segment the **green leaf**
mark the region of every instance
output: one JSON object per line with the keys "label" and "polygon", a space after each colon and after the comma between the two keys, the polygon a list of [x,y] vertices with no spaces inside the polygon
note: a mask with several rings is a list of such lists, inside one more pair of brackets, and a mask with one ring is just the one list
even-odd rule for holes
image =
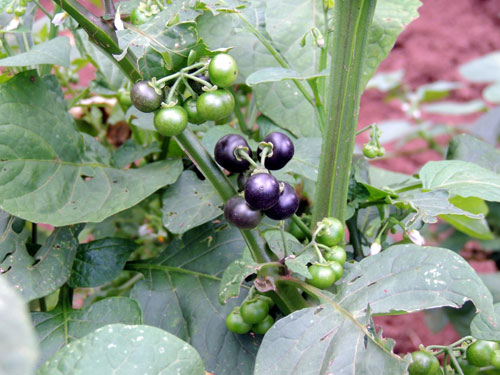
{"label": "green leaf", "polygon": [[30,51],[22,53],[9,57],[0,60],[0,66],[8,67],[37,65],[42,64],[53,64],[65,67],[69,67],[70,63],[70,50],[71,48],[69,38],[65,36],[60,36],[39,44],[35,45]]}
{"label": "green leaf", "polygon": [[57,290],[69,279],[78,244],[77,236],[81,226],[75,227],[64,227],[56,228],[43,245],[36,252],[34,256],[30,255],[25,244],[26,234],[22,232],[18,234],[12,228],[14,217],[0,211],[0,258],[2,262],[0,266],[2,272],[1,277],[7,280],[29,301],[45,296]]}
{"label": "green leaf", "polygon": [[124,143],[114,152],[112,157],[113,163],[116,167],[121,169],[132,163],[153,153],[161,151],[159,144],[156,142],[146,146],[142,146],[137,144],[133,140],[129,139]]}
{"label": "green leaf", "polygon": [[0,324],[0,363],[0,373],[12,375],[30,375],[34,374],[36,362],[39,352],[36,337],[29,318],[27,307],[24,301],[4,279],[0,277],[0,320],[3,324]]}
{"label": "green leaf", "polygon": [[[480,315],[476,315],[472,321],[470,328],[471,328],[471,333],[475,338],[480,339],[498,341],[500,340],[500,324],[497,323],[493,328],[491,323],[484,319],[484,317]],[[496,303],[494,306],[496,318],[496,322],[500,321],[500,303]]]}
{"label": "green leaf", "polygon": [[427,102],[442,99],[450,95],[450,91],[462,88],[464,85],[458,82],[440,81],[436,81],[426,85],[419,86],[416,92],[418,99],[422,102]]}
{"label": "green leaf", "polygon": [[154,126],[154,113],[148,113],[142,112],[133,106],[131,106],[127,111],[125,115],[129,122],[138,127],[142,129],[156,132],[156,128]]}
{"label": "green leaf", "polygon": [[246,85],[253,86],[262,83],[277,82],[285,80],[289,80],[293,79],[304,80],[313,78],[326,76],[328,75],[326,72],[304,76],[292,69],[287,69],[279,67],[268,67],[270,68],[265,68],[252,73],[246,80]]}
{"label": "green leaf", "polygon": [[162,218],[163,224],[170,232],[178,234],[184,233],[193,228],[215,219],[222,214],[222,210],[223,202],[208,180],[200,180],[193,171],[184,171],[179,178],[176,183],[168,187],[163,194],[162,199]]}
{"label": "green leaf", "polygon": [[479,99],[466,102],[458,102],[444,101],[436,103],[424,105],[422,106],[422,110],[428,113],[434,114],[445,115],[464,115],[473,114],[487,109],[486,104],[482,100]]}
{"label": "green leaf", "polygon": [[450,214],[478,220],[480,219],[484,219],[484,215],[480,213],[476,214],[470,212],[462,209],[449,202],[449,195],[448,191],[442,190],[435,190],[428,192],[407,192],[399,195],[398,199],[394,200],[393,203],[407,205],[412,207],[422,219],[426,223],[436,223],[438,215]]}
{"label": "green leaf", "polygon": [[145,51],[143,56],[138,59],[138,67],[142,77],[145,80],[151,80],[154,76],[159,78],[168,75],[168,71],[165,64],[163,56],[152,48],[148,47]]}
{"label": "green leaf", "polygon": [[228,299],[239,296],[240,292],[240,287],[246,277],[257,272],[258,263],[254,262],[247,250],[242,258],[232,262],[223,273],[219,288],[219,292],[218,296],[220,304],[227,304]]}
{"label": "green leaf", "polygon": [[124,86],[127,81],[127,78],[117,65],[104,53],[94,43],[90,42],[87,33],[82,30],[77,31],[77,33],[84,46],[87,55],[82,57],[90,60],[97,70],[95,80],[91,81],[90,88],[93,92],[104,95],[112,95],[116,93],[118,89]]}
{"label": "green leaf", "polygon": [[497,145],[500,134],[500,107],[497,107],[490,110],[485,114],[478,118],[469,128],[471,133],[476,136],[481,138],[485,142],[495,146]]}
{"label": "green leaf", "polygon": [[131,240],[119,238],[105,238],[79,245],[73,265],[71,277],[67,283],[73,288],[88,288],[100,286],[112,281],[120,274],[129,256],[139,246]]}
{"label": "green leaf", "polygon": [[293,175],[296,174],[302,176],[316,182],[318,174],[319,161],[321,154],[321,138],[300,138],[294,141],[294,149],[295,147],[294,157],[290,160],[286,166],[279,171],[273,172],[278,179],[285,174]]}
{"label": "green leaf", "polygon": [[98,375],[107,375],[111,374],[122,375],[153,374],[170,374],[205,375],[203,363],[197,352],[189,344],[158,328],[142,325],[133,325],[113,324],[100,328],[86,336],[65,346],[40,368],[37,375],[67,375],[79,373]]}
{"label": "green leaf", "polygon": [[[243,83],[248,76],[259,68],[263,68],[265,66],[258,66],[255,60],[250,56],[254,56],[257,48],[262,49],[262,47],[255,36],[246,30],[237,17],[232,14],[219,14],[215,16],[210,13],[206,12],[196,19],[199,35],[208,46],[213,49],[219,48],[222,46],[233,46],[230,53],[236,61],[238,66],[239,74],[236,83]],[[255,11],[257,18],[259,15],[258,10],[254,7],[249,7],[248,11]]]}
{"label": "green leaf", "polygon": [[289,270],[296,274],[300,275],[306,278],[311,278],[312,276],[309,271],[307,265],[308,263],[312,263],[316,256],[316,255],[312,247],[303,253],[296,257],[295,256],[291,256],[285,259],[285,264]]}
{"label": "green leaf", "polygon": [[[266,240],[267,244],[272,252],[280,259],[285,258],[285,249],[280,230],[270,229],[272,230],[266,230],[263,234],[264,239]],[[285,238],[287,250],[287,255],[294,254],[298,252],[302,249],[302,245],[294,236],[287,232],[285,232]]]}
{"label": "green leaf", "polygon": [[408,362],[395,354],[385,346],[381,338],[375,338],[369,334],[365,327],[368,323],[367,319],[357,320],[346,311],[338,310],[333,305],[322,305],[297,311],[276,322],[266,334],[258,353],[256,363],[255,375],[293,375],[316,374],[356,375],[377,374],[405,375]]}
{"label": "green leaf", "polygon": [[146,70],[145,61],[140,62],[141,59],[147,59],[146,54],[153,49],[159,54],[168,56],[167,58],[172,60],[172,66],[167,70],[176,71],[183,67],[186,61],[190,50],[194,48],[199,41],[196,28],[194,22],[184,22],[169,26],[168,23],[172,15],[172,10],[168,9],[157,14],[151,21],[144,24],[139,27],[140,31],[128,29],[117,31],[120,46],[125,54],[128,49],[137,57],[143,71]]}
{"label": "green leaf", "polygon": [[496,81],[500,81],[500,52],[493,52],[483,56],[464,64],[460,66],[459,71],[462,76],[466,79],[473,82],[482,83],[486,83]]}
{"label": "green leaf", "polygon": [[400,86],[404,77],[404,71],[403,69],[391,72],[381,72],[374,75],[368,82],[365,89],[376,89],[383,92],[387,92],[396,88]]}
{"label": "green leaf", "polygon": [[113,297],[101,300],[84,309],[75,310],[68,306],[60,303],[55,309],[48,312],[33,312],[32,315],[33,322],[39,339],[41,351],[41,356],[38,361],[41,366],[44,363],[58,351],[64,345],[79,339],[93,332],[98,328],[114,323],[133,324],[142,324],[141,310],[137,302],[129,298],[121,297]]}
{"label": "green leaf", "polygon": [[460,160],[473,163],[497,173],[500,173],[500,151],[491,145],[473,136],[465,134],[457,135],[450,141],[447,152],[446,159],[449,160]]}
{"label": "green leaf", "polygon": [[140,303],[143,313],[144,324],[160,327],[191,343],[203,358],[207,371],[222,375],[251,375],[257,348],[261,339],[248,335],[237,335],[226,330],[225,318],[233,308],[241,303],[246,294],[242,292],[239,298],[230,300],[225,306],[221,306],[218,301],[220,277],[233,261],[241,258],[245,244],[238,230],[221,226],[216,227],[207,223],[184,234],[181,239],[175,239],[158,258],[147,261],[130,264],[129,269],[143,273],[145,278],[134,285],[130,295]]}
{"label": "green leaf", "polygon": [[475,164],[457,160],[449,161],[433,161],[429,162],[421,169],[420,174],[424,189],[431,190],[445,189],[452,195],[459,195],[463,197],[467,197],[474,196],[489,201],[500,201],[500,175],[483,168]]}
{"label": "green leaf", "polygon": [[406,26],[419,16],[417,10],[421,5],[421,1],[417,0],[378,0],[369,34],[363,73],[363,81],[360,87],[364,87],[370,78],[375,72],[382,61],[386,58],[393,47],[399,34],[403,31]]}
{"label": "green leaf", "polygon": [[443,220],[459,230],[473,237],[485,240],[493,239],[494,237],[489,228],[488,223],[484,217],[488,214],[488,207],[482,199],[474,197],[463,198],[459,196],[450,198],[450,202],[455,206],[461,209],[476,214],[480,214],[484,216],[481,218],[473,218],[467,215],[440,215],[439,217]]}
{"label": "green leaf", "polygon": [[81,222],[99,222],[112,215],[136,204],[163,186],[173,183],[181,173],[182,165],[181,160],[165,161],[153,163],[141,168],[124,171],[102,163],[96,158],[94,153],[87,153],[88,146],[76,128],[72,117],[67,113],[63,97],[53,91],[39,78],[32,72],[23,72],[0,86],[0,202],[0,207],[6,211],[30,221],[47,223],[58,226]]}
{"label": "green leaf", "polygon": [[346,272],[335,297],[336,302],[355,316],[362,316],[369,303],[372,314],[385,314],[410,312],[444,306],[459,307],[469,300],[473,302],[478,312],[495,324],[491,294],[474,270],[464,259],[451,250],[434,247],[422,247],[412,244],[391,246],[377,255],[364,258],[361,262],[353,264]]}

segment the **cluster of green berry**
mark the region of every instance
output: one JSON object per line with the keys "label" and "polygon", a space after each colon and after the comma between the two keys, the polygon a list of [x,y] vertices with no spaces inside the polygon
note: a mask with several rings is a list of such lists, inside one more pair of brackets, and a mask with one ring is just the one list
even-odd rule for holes
{"label": "cluster of green berry", "polygon": [[[497,370],[500,369],[500,347],[499,342],[482,340],[477,340],[466,346],[462,345],[457,352],[459,356],[450,361],[450,371],[455,374],[474,375],[482,374],[484,369],[492,368]],[[443,374],[439,361],[432,352],[422,349],[411,354],[411,362],[408,368],[409,375],[439,375]],[[465,356],[462,354],[465,349]]]}
{"label": "cluster of green berry", "polygon": [[363,155],[368,158],[372,159],[378,157],[384,156],[385,152],[385,149],[380,143],[381,130],[376,126],[372,124],[370,134],[370,141],[363,146]]}
{"label": "cluster of green berry", "polygon": [[324,289],[331,286],[343,276],[343,266],[346,261],[346,253],[344,248],[338,245],[344,240],[345,227],[343,223],[339,220],[332,217],[328,217],[319,222],[316,230],[313,235],[312,243],[317,252],[318,257],[318,261],[312,264],[307,268],[312,278],[307,278],[306,282],[320,289]]}
{"label": "cluster of green berry", "polygon": [[8,14],[13,14],[18,17],[20,17],[24,15],[26,11],[27,2],[31,1],[33,0],[14,0],[5,8],[5,12]]}
{"label": "cluster of green berry", "polygon": [[[211,58],[209,63],[200,62],[184,68],[180,71],[158,80],[137,82],[131,89],[130,98],[133,105],[140,111],[148,113],[154,111],[154,126],[159,133],[165,136],[176,136],[183,132],[189,122],[193,124],[200,124],[210,120],[217,121],[228,117],[233,111],[235,104],[233,95],[225,88],[230,87],[235,81],[238,75],[238,70],[236,62],[230,55],[222,53]],[[171,86],[166,83],[170,81],[175,81]]]}
{"label": "cluster of green berry", "polygon": [[231,332],[239,334],[245,334],[251,331],[257,334],[263,335],[271,328],[274,323],[274,319],[269,312],[273,308],[274,304],[273,300],[269,297],[257,293],[253,298],[249,299],[242,303],[242,305],[233,309],[226,317],[226,326]]}

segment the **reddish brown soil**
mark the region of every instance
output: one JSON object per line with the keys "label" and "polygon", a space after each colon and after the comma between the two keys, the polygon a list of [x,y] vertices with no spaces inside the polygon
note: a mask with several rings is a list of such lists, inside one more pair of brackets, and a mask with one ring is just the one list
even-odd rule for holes
{"label": "reddish brown soil", "polygon": [[[500,49],[500,0],[423,0],[424,5],[419,9],[420,18],[414,22],[400,35],[394,49],[380,67],[379,71],[405,70],[405,83],[414,89],[420,85],[440,80],[463,81],[458,72],[459,65],[492,51]],[[375,318],[375,322],[383,328],[385,336],[394,338],[396,342],[396,352],[403,353],[415,350],[419,344],[429,345],[450,343],[457,339],[458,335],[452,326],[448,325],[440,332],[436,334],[429,331],[424,320],[424,312],[405,315]],[[405,118],[398,102],[383,103],[384,94],[374,90],[367,90],[362,97],[359,123],[360,127],[379,121]],[[427,152],[376,164],[386,168],[407,173],[415,173],[428,160],[440,158],[437,153]],[[466,101],[479,98],[483,86],[467,83],[466,87],[452,94],[452,100]],[[449,123],[469,123],[477,116],[464,116],[460,117],[448,116],[433,116],[433,120]],[[470,262],[478,272],[496,272],[495,264],[488,261]],[[424,146],[425,142],[413,142],[409,147],[416,148]]]}

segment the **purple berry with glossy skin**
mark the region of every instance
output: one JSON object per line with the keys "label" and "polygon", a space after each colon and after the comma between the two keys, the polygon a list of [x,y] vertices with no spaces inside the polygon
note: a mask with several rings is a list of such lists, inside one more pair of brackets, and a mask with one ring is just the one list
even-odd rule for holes
{"label": "purple berry with glossy skin", "polygon": [[226,219],[230,224],[235,226],[241,229],[252,229],[256,227],[260,222],[263,216],[261,211],[252,209],[242,197],[238,196],[234,196],[227,201],[224,208],[224,215]]}
{"label": "purple berry with glossy skin", "polygon": [[246,140],[242,136],[235,134],[228,134],[219,139],[215,147],[214,152],[215,159],[218,164],[230,172],[237,173],[246,171],[250,165],[248,161],[244,159],[237,161],[234,151],[238,146],[242,146],[248,148],[248,153],[251,158],[252,156],[252,152]]}
{"label": "purple berry with glossy skin", "polygon": [[[282,133],[278,132],[271,132],[264,140],[264,142],[268,142],[273,144],[273,153],[271,157],[266,157],[265,162],[265,168],[272,170],[278,170],[284,167],[292,158],[294,154],[294,146],[292,140],[286,135]],[[257,153],[259,161],[262,150],[259,148]]]}
{"label": "purple berry with glossy skin", "polygon": [[279,201],[280,193],[279,184],[275,177],[267,173],[258,173],[251,176],[248,180],[245,186],[245,199],[250,206],[256,209],[267,210],[274,206]]}
{"label": "purple berry with glossy skin", "polygon": [[299,200],[294,188],[289,184],[283,181],[284,188],[279,197],[278,203],[269,209],[264,211],[264,214],[270,218],[276,220],[283,220],[293,215],[297,211],[299,204]]}

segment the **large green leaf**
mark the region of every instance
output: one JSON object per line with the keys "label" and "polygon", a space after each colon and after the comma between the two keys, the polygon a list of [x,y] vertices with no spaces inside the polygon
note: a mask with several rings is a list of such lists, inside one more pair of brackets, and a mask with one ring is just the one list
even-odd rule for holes
{"label": "large green leaf", "polygon": [[218,296],[220,304],[226,304],[229,299],[239,295],[241,285],[246,277],[257,272],[258,265],[252,258],[248,251],[246,251],[241,259],[236,260],[229,265],[224,272],[220,283]]}
{"label": "large green leaf", "polygon": [[81,374],[104,375],[174,374],[191,375],[205,375],[203,364],[199,355],[191,346],[174,336],[158,328],[142,325],[133,325],[113,324],[100,328],[86,336],[65,346],[40,368],[37,375],[66,375]]}
{"label": "large green leaf", "polygon": [[137,144],[133,140],[129,139],[118,148],[113,154],[112,158],[114,165],[119,168],[123,168],[132,163],[152,153],[161,151],[159,144],[155,142],[147,146],[142,146]]}
{"label": "large green leaf", "polygon": [[115,323],[132,324],[142,324],[141,311],[137,302],[129,298],[119,297],[112,297],[99,301],[84,309],[74,311],[71,307],[61,303],[53,310],[49,312],[36,312],[32,313],[32,318],[39,340],[41,352],[41,356],[38,361],[41,366],[44,363],[62,347],[66,344],[83,337],[97,329],[106,325]]}
{"label": "large green leaf", "polygon": [[[471,333],[475,338],[489,340],[500,341],[500,324],[497,323],[493,328],[491,322],[487,321],[481,315],[477,315],[471,322]],[[496,315],[496,321],[499,322],[500,320],[500,303],[496,303],[494,307]]]}
{"label": "large green leaf", "polygon": [[362,316],[368,304],[374,314],[382,314],[410,312],[444,306],[460,307],[468,300],[473,302],[478,312],[485,318],[495,322],[491,294],[474,270],[468,264],[464,259],[451,250],[434,247],[423,247],[412,245],[396,245],[388,248],[377,255],[368,257],[353,265],[346,273],[335,297],[336,302],[356,316]]}
{"label": "large green leaf", "polygon": [[4,279],[0,278],[0,320],[3,324],[0,324],[0,363],[0,373],[8,375],[33,375],[38,355],[38,350],[36,337],[30,321],[26,305],[22,299]]}
{"label": "large green leaf", "polygon": [[70,50],[71,48],[68,36],[61,36],[36,45],[29,51],[9,57],[0,60],[0,66],[8,67],[17,66],[29,66],[41,64],[52,64],[69,67],[70,63]]}
{"label": "large green leaf", "polygon": [[460,160],[473,163],[497,173],[500,173],[500,151],[491,145],[473,136],[465,134],[461,134],[453,138],[449,144],[446,157],[449,160]]}
{"label": "large green leaf", "polygon": [[476,164],[457,160],[449,160],[447,161],[432,161],[427,163],[420,171],[420,178],[423,184],[423,188],[429,190],[436,190],[441,189],[449,191],[451,195],[459,195],[463,197],[477,197],[489,201],[500,201],[500,175],[483,168]]}
{"label": "large green leaf", "polygon": [[[190,51],[196,46],[199,41],[197,30],[193,22],[182,22],[171,25],[171,18],[176,9],[169,6],[163,11],[154,16],[150,21],[136,28],[117,31],[120,47],[125,52],[129,50],[138,58],[138,63],[142,73],[146,76],[157,73],[160,66],[167,68],[163,71],[176,71],[185,65],[186,59]],[[152,61],[145,55],[153,50],[162,56],[164,60],[156,59]],[[161,65],[152,69],[152,65]],[[183,3],[177,2],[177,6]]]}
{"label": "large green leaf", "polygon": [[444,190],[436,190],[428,192],[416,192],[412,191],[400,194],[397,199],[392,202],[399,204],[408,205],[417,212],[425,223],[436,223],[438,215],[452,215],[461,216],[477,220],[482,219],[484,220],[484,215],[481,213],[476,214],[460,208],[450,203],[449,198],[449,193]]}
{"label": "large green leaf", "polygon": [[260,340],[249,335],[237,335],[227,331],[225,324],[226,315],[231,311],[233,307],[241,302],[244,295],[237,299],[230,300],[225,306],[221,306],[218,301],[220,277],[227,267],[235,260],[241,258],[245,245],[238,231],[233,228],[215,227],[207,223],[184,234],[182,238],[174,240],[159,257],[148,261],[133,263],[128,268],[144,273],[145,279],[137,283],[132,290],[130,296],[139,301],[142,308],[144,323],[162,328],[174,334],[193,345],[200,354],[208,371],[221,375],[238,374],[242,375],[251,374],[258,345]]}
{"label": "large green leaf", "polygon": [[164,225],[170,232],[180,234],[214,219],[222,214],[222,208],[223,203],[216,191],[207,180],[201,181],[193,171],[184,171],[175,184],[171,185],[164,193],[162,199],[162,219]]}
{"label": "large green leaf", "polygon": [[348,375],[387,374],[395,375],[404,374],[409,363],[393,353],[389,343],[385,343],[382,339],[373,337],[365,327],[368,323],[366,318],[361,321],[355,320],[348,312],[336,309],[333,305],[327,304],[297,311],[280,320],[266,333],[257,357],[255,375],[302,375],[325,374]]}
{"label": "large green leaf", "polygon": [[304,76],[297,72],[291,69],[287,69],[279,67],[272,67],[270,68],[265,68],[257,71],[253,73],[247,78],[245,83],[250,86],[257,85],[261,83],[277,82],[285,80],[290,80],[294,79],[303,80],[329,75],[326,72]]}
{"label": "large green leaf", "polygon": [[464,197],[456,196],[450,199],[450,201],[454,206],[472,213],[483,215],[481,218],[476,218],[464,215],[458,215],[452,214],[440,215],[439,217],[464,233],[477,238],[485,240],[489,240],[494,238],[492,233],[484,216],[488,215],[488,207],[482,199],[474,197],[462,198]]}
{"label": "large green leaf", "polygon": [[138,246],[135,242],[121,238],[105,238],[79,245],[73,265],[71,277],[68,282],[70,286],[74,288],[79,287],[87,288],[100,286],[106,283],[113,281],[121,272],[129,256]]}
{"label": "large green leaf", "polygon": [[378,0],[369,34],[365,60],[363,70],[363,88],[377,69],[379,64],[386,58],[393,47],[399,34],[403,31],[406,26],[419,16],[417,10],[421,5],[421,0]]}
{"label": "large green leaf", "polygon": [[[260,68],[266,67],[258,65],[255,59],[257,47],[262,54],[262,48],[256,37],[247,30],[238,17],[233,14],[223,13],[216,15],[206,12],[196,19],[199,36],[207,43],[210,48],[214,49],[232,46],[230,53],[237,61],[239,73],[237,83],[243,83],[248,76]],[[258,23],[263,23],[263,13],[257,5],[260,2],[252,1],[252,6],[244,9],[247,19],[254,20],[253,24]],[[248,14],[253,12],[253,17]]]}
{"label": "large green leaf", "polygon": [[31,300],[45,296],[57,290],[69,279],[78,244],[77,235],[82,226],[74,227],[64,227],[56,228],[43,245],[31,257],[25,245],[26,233],[17,233],[12,228],[15,218],[0,210],[0,262],[1,277],[6,279],[23,295],[26,300]]}
{"label": "large green leaf", "polygon": [[99,222],[111,215],[134,205],[165,185],[173,183],[181,173],[182,167],[180,160],[156,162],[141,168],[126,170],[116,169],[96,159],[93,153],[87,152],[83,137],[77,131],[72,117],[67,113],[62,93],[51,90],[47,84],[32,72],[24,72],[0,86],[0,207],[13,214],[31,221],[48,223],[58,226],[81,222]]}
{"label": "large green leaf", "polygon": [[294,141],[294,145],[295,151],[294,156],[283,169],[275,172],[276,176],[281,176],[286,173],[291,175],[295,174],[300,175],[314,181],[316,181],[318,175],[318,171],[321,149],[321,138],[301,138]]}
{"label": "large green leaf", "polygon": [[75,32],[77,32],[80,39],[84,45],[86,56],[82,56],[82,58],[88,58],[97,70],[96,73],[96,77],[90,84],[91,90],[96,93],[106,95],[112,95],[128,81],[125,75],[115,63],[93,43],[89,41],[87,33],[83,29]]}

